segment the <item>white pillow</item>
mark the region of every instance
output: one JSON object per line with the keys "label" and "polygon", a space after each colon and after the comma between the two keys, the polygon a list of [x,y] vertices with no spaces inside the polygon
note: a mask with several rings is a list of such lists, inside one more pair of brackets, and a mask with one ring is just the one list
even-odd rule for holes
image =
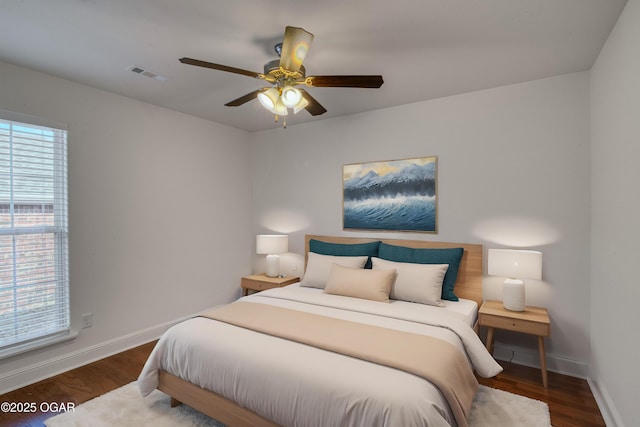
{"label": "white pillow", "polygon": [[340,295],[382,302],[388,302],[391,288],[396,275],[395,270],[378,270],[349,268],[334,264],[324,290],[324,293]]}
{"label": "white pillow", "polygon": [[339,256],[325,255],[309,252],[308,257],[307,264],[304,276],[300,284],[302,286],[324,289],[325,285],[330,274],[332,265],[336,264],[347,267],[363,269],[368,257],[366,256]]}
{"label": "white pillow", "polygon": [[400,300],[438,306],[444,306],[441,300],[442,287],[444,278],[449,265],[447,264],[421,264],[397,262],[385,260],[378,258],[372,257],[372,265],[374,270],[396,269],[397,273],[395,283],[392,288],[390,294],[390,299]]}

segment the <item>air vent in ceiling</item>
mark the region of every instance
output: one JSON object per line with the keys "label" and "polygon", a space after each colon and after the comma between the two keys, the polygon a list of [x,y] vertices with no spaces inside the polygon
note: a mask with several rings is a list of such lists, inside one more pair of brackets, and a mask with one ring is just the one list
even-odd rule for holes
{"label": "air vent in ceiling", "polygon": [[164,81],[168,79],[167,78],[154,72],[145,69],[141,67],[136,65],[132,65],[129,69],[131,71],[137,74],[150,78],[160,81]]}

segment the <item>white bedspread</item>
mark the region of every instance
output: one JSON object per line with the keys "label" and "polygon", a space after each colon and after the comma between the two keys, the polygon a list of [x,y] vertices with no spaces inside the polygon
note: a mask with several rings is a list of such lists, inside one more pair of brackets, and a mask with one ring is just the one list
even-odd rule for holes
{"label": "white bedspread", "polygon": [[[165,333],[148,359],[138,380],[141,392],[145,396],[157,387],[159,368],[201,387],[211,390],[283,426],[443,426],[456,425],[443,395],[430,383],[412,374],[211,320],[199,317],[177,324]],[[435,307],[398,301],[383,303],[325,294],[294,286],[269,290],[241,299],[273,305],[437,337],[451,343],[465,353],[478,374],[489,378],[502,370],[486,350],[479,339],[460,314]]]}

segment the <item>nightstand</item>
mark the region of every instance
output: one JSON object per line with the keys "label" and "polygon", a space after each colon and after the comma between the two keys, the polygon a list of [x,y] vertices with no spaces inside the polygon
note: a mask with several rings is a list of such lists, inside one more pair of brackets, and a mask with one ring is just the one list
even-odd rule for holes
{"label": "nightstand", "polygon": [[248,295],[248,290],[260,291],[278,287],[286,286],[300,281],[299,277],[292,276],[278,277],[269,277],[264,274],[250,275],[241,278],[241,286],[243,290],[243,296]]}
{"label": "nightstand", "polygon": [[489,300],[484,302],[479,311],[479,325],[484,326],[488,328],[486,345],[489,352],[492,352],[494,328],[528,334],[537,336],[543,386],[547,389],[547,373],[544,341],[544,337],[550,336],[550,320],[546,308],[528,306],[521,312],[509,311],[502,306],[502,302],[498,301]]}

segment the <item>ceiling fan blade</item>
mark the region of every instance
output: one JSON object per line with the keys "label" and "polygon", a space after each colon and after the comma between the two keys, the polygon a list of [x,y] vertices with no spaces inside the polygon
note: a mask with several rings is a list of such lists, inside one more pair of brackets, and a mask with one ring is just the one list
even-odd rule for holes
{"label": "ceiling fan blade", "polygon": [[305,84],[310,87],[342,87],[365,88],[379,88],[384,82],[382,76],[378,75],[337,75],[335,76],[310,76],[305,79]]}
{"label": "ceiling fan blade", "polygon": [[323,114],[327,111],[321,104],[306,91],[302,89],[299,89],[302,94],[303,98],[307,100],[309,104],[304,108],[313,116],[315,116]]}
{"label": "ceiling fan blade", "polygon": [[314,38],[313,34],[301,28],[286,26],[282,47],[280,63],[280,67],[287,71],[294,73],[298,72]]}
{"label": "ceiling fan blade", "polygon": [[185,57],[178,59],[181,63],[213,69],[234,73],[256,78],[261,78],[259,73],[242,69],[213,63]]}
{"label": "ceiling fan blade", "polygon": [[259,93],[265,89],[259,89],[254,91],[240,97],[225,104],[225,106],[233,107],[243,105],[243,104],[252,100],[256,98]]}

